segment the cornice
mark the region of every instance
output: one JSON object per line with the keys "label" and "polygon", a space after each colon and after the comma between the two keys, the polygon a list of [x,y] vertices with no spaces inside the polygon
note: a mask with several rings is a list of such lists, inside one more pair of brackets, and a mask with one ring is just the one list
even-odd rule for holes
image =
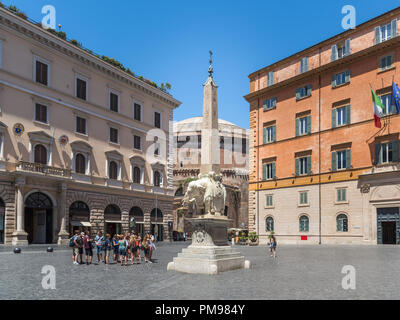
{"label": "cornice", "polygon": [[337,69],[339,66],[343,67],[348,65],[359,60],[359,59],[370,55],[375,54],[397,45],[400,43],[400,36],[394,38],[376,45],[367,48],[338,60],[320,66],[307,72],[298,75],[277,83],[273,85],[251,93],[243,97],[250,103],[259,97],[265,95],[274,93],[276,90],[295,85],[296,83],[300,83],[311,78],[316,75]]}
{"label": "cornice", "polygon": [[327,39],[303,50],[296,53],[265,67],[253,72],[248,76],[250,79],[268,70],[271,70],[285,64],[294,59],[299,58],[322,47],[328,46],[331,44],[333,44],[345,39],[357,32],[370,26],[394,16],[400,12],[400,6],[394,9],[379,16],[369,20],[361,24],[354,29],[350,29],[343,32]]}
{"label": "cornice", "polygon": [[35,42],[40,44],[74,59],[80,63],[84,64],[116,80],[124,83],[138,90],[163,102],[172,108],[176,108],[182,103],[171,96],[132,76],[130,76],[117,68],[109,64],[81,49],[35,25],[28,21],[10,13],[7,10],[0,8],[0,24],[9,29],[35,41]]}

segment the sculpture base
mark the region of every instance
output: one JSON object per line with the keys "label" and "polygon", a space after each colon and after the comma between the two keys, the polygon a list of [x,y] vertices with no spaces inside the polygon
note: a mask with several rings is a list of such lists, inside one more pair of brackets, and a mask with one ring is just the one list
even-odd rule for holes
{"label": "sculpture base", "polygon": [[68,245],[69,243],[69,233],[65,231],[60,231],[58,235],[58,239],[57,244],[60,245]]}
{"label": "sculpture base", "polygon": [[189,220],[193,227],[192,243],[189,247],[184,249],[168,265],[167,270],[172,270],[185,273],[215,275],[219,273],[239,269],[246,269],[250,268],[250,262],[245,260],[243,256],[233,248],[228,245],[227,234],[227,227],[230,222],[226,217],[203,217]]}

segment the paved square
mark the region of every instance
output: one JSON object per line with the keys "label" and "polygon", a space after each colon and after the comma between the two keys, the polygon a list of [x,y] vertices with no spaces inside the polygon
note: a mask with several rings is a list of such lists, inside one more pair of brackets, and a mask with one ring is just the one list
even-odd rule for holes
{"label": "paved square", "polygon": [[[222,299],[398,299],[400,291],[400,246],[279,246],[278,251],[278,258],[274,259],[266,255],[267,247],[237,247],[252,264],[251,270],[240,270],[224,273],[217,276],[192,275],[166,271],[167,265],[187,243],[159,243],[153,257],[155,263],[122,267],[118,265],[72,265],[71,250],[66,247],[56,247],[55,253],[47,253],[44,246],[32,246],[25,249],[20,255],[10,252],[13,247],[6,246],[0,247],[0,299],[207,299],[217,300]],[[44,290],[41,285],[42,279],[41,269],[45,265],[53,265],[56,270],[56,290]],[[341,272],[344,265],[353,265],[356,270],[356,290],[343,290],[341,284],[344,276]]]}

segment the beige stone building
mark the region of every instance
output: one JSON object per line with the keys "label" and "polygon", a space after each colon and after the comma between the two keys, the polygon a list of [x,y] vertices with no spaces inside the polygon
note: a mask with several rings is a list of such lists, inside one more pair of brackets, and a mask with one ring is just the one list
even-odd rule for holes
{"label": "beige stone building", "polygon": [[158,235],[159,240],[169,239],[173,217],[172,145],[169,141],[169,135],[172,131],[173,110],[181,104],[169,94],[111,65],[86,51],[7,11],[0,8],[0,242],[17,244],[65,242],[74,229],[104,230],[109,233],[121,232],[135,228],[138,233],[150,231]]}
{"label": "beige stone building", "polygon": [[[237,228],[247,228],[248,224],[248,139],[247,130],[239,127],[230,122],[220,119],[218,121],[219,159],[223,181],[227,193],[225,213],[232,222],[230,227]],[[196,117],[187,119],[174,123],[173,131],[175,148],[174,149],[174,169],[173,173],[174,181],[175,198],[174,205],[174,231],[191,233],[190,224],[185,223],[185,217],[180,209],[182,205],[182,200],[190,181],[197,178],[200,172],[201,165],[202,147],[201,135],[203,123],[203,117]]]}

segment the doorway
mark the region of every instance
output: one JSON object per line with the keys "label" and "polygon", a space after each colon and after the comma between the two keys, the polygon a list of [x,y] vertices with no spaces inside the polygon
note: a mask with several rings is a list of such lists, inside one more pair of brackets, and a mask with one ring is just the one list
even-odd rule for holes
{"label": "doorway", "polygon": [[385,244],[396,244],[396,222],[382,222],[382,243]]}
{"label": "doorway", "polygon": [[151,234],[154,235],[156,240],[159,241],[163,241],[163,235],[164,229],[163,224],[151,224]]}
{"label": "doorway", "polygon": [[400,237],[400,221],[399,208],[378,208],[377,211],[377,236],[378,244],[395,244],[399,243]]}
{"label": "doorway", "polygon": [[122,223],[118,223],[106,222],[105,231],[106,234],[110,234],[111,238],[112,237],[116,234],[121,234],[121,229],[122,231],[121,224]]}
{"label": "doorway", "polygon": [[25,230],[28,234],[28,244],[39,244],[52,243],[53,239],[53,204],[48,196],[40,192],[36,192],[29,195],[25,202]]}

